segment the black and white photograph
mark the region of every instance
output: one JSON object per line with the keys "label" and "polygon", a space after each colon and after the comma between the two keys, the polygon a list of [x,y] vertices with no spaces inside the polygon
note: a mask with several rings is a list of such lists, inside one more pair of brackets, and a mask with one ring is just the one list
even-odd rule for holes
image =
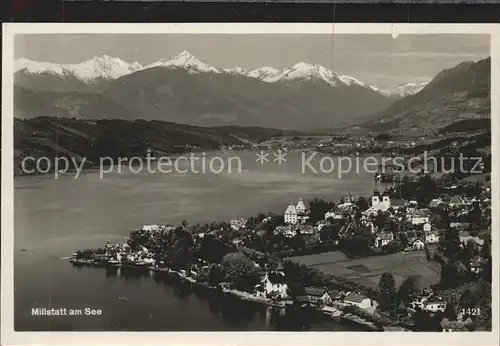
{"label": "black and white photograph", "polygon": [[2,145],[2,272],[10,270],[9,287],[2,276],[2,305],[11,296],[12,321],[7,322],[14,332],[294,332],[301,335],[311,332],[429,332],[498,332],[493,253],[498,250],[498,225],[491,207],[498,207],[497,173],[492,122],[492,73],[492,35],[487,31],[451,32],[418,31],[418,23],[407,30],[335,32],[330,23],[323,32],[272,31],[232,32],[227,25],[215,32],[174,32],[90,31],[91,24],[82,24],[81,32],[63,26],[44,32],[11,30],[4,51],[3,135],[12,134]]}

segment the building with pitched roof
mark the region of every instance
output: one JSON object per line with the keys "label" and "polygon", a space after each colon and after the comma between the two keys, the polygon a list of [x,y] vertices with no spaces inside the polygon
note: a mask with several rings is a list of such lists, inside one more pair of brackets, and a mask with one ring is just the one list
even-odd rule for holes
{"label": "building with pitched roof", "polygon": [[355,306],[356,306],[362,309],[366,309],[372,306],[372,304],[371,299],[368,298],[362,295],[357,293],[350,292],[345,296],[344,301],[344,303],[348,305]]}
{"label": "building with pitched roof", "polygon": [[371,201],[371,208],[376,210],[379,211],[385,211],[391,207],[391,200],[389,195],[388,192],[384,192],[382,195],[376,190],[373,195]]}
{"label": "building with pitched roof", "polygon": [[292,203],[290,203],[285,211],[284,215],[284,219],[285,223],[290,224],[295,224],[298,222],[297,217],[297,211],[295,205]]}
{"label": "building with pitched roof", "polygon": [[407,213],[407,220],[411,222],[414,225],[418,225],[427,223],[430,221],[430,217],[431,213],[429,209],[425,208],[421,208],[423,209],[416,209],[411,211]]}
{"label": "building with pitched roof", "polygon": [[423,309],[430,312],[437,312],[439,311],[444,312],[446,308],[447,302],[443,299],[441,297],[433,296],[434,297],[430,297],[424,301],[423,305]]}
{"label": "building with pitched roof", "polygon": [[375,247],[382,247],[386,245],[391,241],[394,240],[394,236],[392,232],[380,232],[377,236],[375,240]]}
{"label": "building with pitched roof", "polygon": [[295,207],[297,214],[305,214],[307,209],[306,208],[304,203],[301,197]]}
{"label": "building with pitched roof", "polygon": [[439,243],[440,237],[439,232],[435,231],[430,231],[432,232],[426,232],[425,235],[425,242],[428,244],[432,244]]}

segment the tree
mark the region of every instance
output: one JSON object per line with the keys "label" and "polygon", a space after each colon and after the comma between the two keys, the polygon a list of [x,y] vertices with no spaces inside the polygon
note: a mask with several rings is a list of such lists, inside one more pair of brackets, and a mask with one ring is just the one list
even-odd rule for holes
{"label": "tree", "polygon": [[427,261],[431,261],[432,259],[432,257],[429,249],[427,245],[425,247],[425,252]]}
{"label": "tree", "polygon": [[483,248],[482,246],[481,253],[481,257],[484,258],[490,258],[491,256],[491,252],[490,245],[488,241],[484,241]]}
{"label": "tree", "polygon": [[223,269],[224,268],[219,265],[213,263],[213,264],[210,265],[208,275],[207,281],[210,286],[215,286],[222,282],[224,280],[225,274]]}
{"label": "tree", "polygon": [[448,302],[445,309],[444,313],[444,317],[451,321],[456,321],[457,319],[457,314],[456,309],[454,304],[450,302]]}
{"label": "tree", "polygon": [[415,295],[421,292],[420,279],[420,275],[414,275],[407,278],[400,286],[397,294],[398,302],[402,300],[405,305],[409,304]]}
{"label": "tree", "polygon": [[198,250],[198,256],[206,260],[211,263],[218,263],[222,260],[223,256],[230,252],[230,247],[222,242],[222,241],[208,234],[203,237],[201,241],[200,246]]}
{"label": "tree", "polygon": [[492,281],[492,257],[490,256],[483,266],[481,274],[482,278],[487,282],[491,283]]}
{"label": "tree", "polygon": [[327,212],[335,207],[335,204],[331,202],[327,202],[321,199],[316,198],[310,202],[310,209],[309,213],[310,221],[315,222],[319,221],[324,220],[325,215]]}
{"label": "tree", "polygon": [[444,250],[443,252],[445,256],[451,259],[453,259],[457,258],[460,252],[461,248],[460,240],[459,237],[458,232],[455,228],[448,227],[445,232],[444,241]]}
{"label": "tree", "polygon": [[446,262],[441,255],[440,256],[438,252],[434,253],[433,257],[433,261],[434,261],[442,266],[445,266],[446,264]]}
{"label": "tree", "polygon": [[440,281],[440,285],[445,288],[454,288],[458,286],[465,281],[467,274],[467,269],[461,261],[456,261],[452,262],[450,261],[441,266],[441,270]]}
{"label": "tree", "polygon": [[378,135],[373,139],[381,141],[387,141],[392,139],[390,138],[392,138],[390,134],[386,133],[382,133]]}
{"label": "tree", "polygon": [[463,284],[467,276],[468,272],[467,267],[460,261],[458,260],[453,263],[453,266],[456,273],[456,277],[458,282],[458,285]]}
{"label": "tree", "polygon": [[259,281],[258,273],[259,271],[255,265],[254,262],[247,258],[243,252],[233,252],[225,255],[222,260],[222,265],[226,274],[225,281],[232,283],[237,288],[245,290],[251,290]]}
{"label": "tree", "polygon": [[295,235],[292,238],[293,247],[296,249],[304,249],[306,246],[306,244],[304,236],[297,230]]}
{"label": "tree", "polygon": [[395,253],[400,252],[403,248],[403,247],[400,241],[394,240],[391,241],[385,245],[384,250],[388,253]]}
{"label": "tree", "polygon": [[384,213],[379,210],[376,216],[375,217],[374,221],[375,227],[376,225],[378,229],[382,229],[386,222],[387,221],[387,217]]}
{"label": "tree", "polygon": [[396,301],[396,285],[395,280],[393,274],[388,272],[384,272],[380,278],[379,287],[379,298],[380,308],[385,311],[394,311],[397,306]]}
{"label": "tree", "polygon": [[474,295],[470,289],[466,289],[460,298],[459,303],[460,307],[465,308],[463,309],[474,308],[478,302],[478,298]]}
{"label": "tree", "polygon": [[338,240],[340,239],[339,234],[340,229],[340,225],[336,224],[330,224],[332,225],[327,225],[322,228],[320,232],[320,237],[321,241],[333,241]]}
{"label": "tree", "polygon": [[464,255],[464,259],[469,261],[474,257],[478,255],[478,251],[476,241],[475,243],[474,239],[468,239],[466,243],[466,245],[463,251]]}
{"label": "tree", "polygon": [[364,211],[368,209],[369,207],[368,201],[362,196],[358,198],[358,199],[355,203],[358,208],[362,211]]}

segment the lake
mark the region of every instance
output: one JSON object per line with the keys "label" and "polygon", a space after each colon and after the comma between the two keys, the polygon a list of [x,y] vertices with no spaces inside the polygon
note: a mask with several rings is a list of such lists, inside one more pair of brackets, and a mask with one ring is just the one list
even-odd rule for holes
{"label": "lake", "polygon": [[[238,156],[241,161],[241,173],[224,171],[219,174],[207,173],[133,173],[128,169],[107,174],[101,179],[98,170],[85,171],[75,180],[75,172],[63,174],[56,180],[53,175],[15,177],[15,330],[20,331],[127,331],[174,331],[197,330],[214,331],[237,330],[272,330],[284,328],[276,312],[265,307],[198,292],[188,292],[177,284],[133,273],[115,273],[99,268],[76,268],[61,258],[79,249],[102,246],[105,241],[122,242],[129,232],[146,224],[179,223],[184,219],[191,223],[202,223],[255,215],[261,212],[283,212],[290,202],[296,203],[301,196],[306,201],[316,197],[336,201],[350,193],[354,196],[371,194],[374,186],[373,174],[365,172],[349,172],[339,180],[336,173],[301,172],[301,152],[287,153],[287,161],[280,164],[272,161],[272,154],[264,164],[256,163],[256,152],[207,153],[207,158],[217,155],[223,158]],[[60,316],[31,316],[32,308],[102,309],[102,316]],[[310,330],[346,330],[345,326],[320,319],[311,323]],[[188,168],[189,163],[183,162],[179,165]]]}

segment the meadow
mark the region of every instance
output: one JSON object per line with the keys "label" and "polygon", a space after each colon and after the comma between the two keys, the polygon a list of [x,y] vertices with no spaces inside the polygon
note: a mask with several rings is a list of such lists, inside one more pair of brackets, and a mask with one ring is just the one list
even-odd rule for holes
{"label": "meadow", "polygon": [[389,272],[393,274],[396,281],[396,286],[399,286],[408,276],[419,275],[421,278],[421,287],[425,288],[431,285],[439,282],[440,274],[440,265],[433,261],[427,261],[425,251],[402,252],[394,254],[379,256],[374,256],[356,259],[350,259],[339,251],[334,251],[325,253],[306,256],[291,257],[292,261],[309,266],[333,275],[343,277],[348,280],[374,288],[378,288],[380,277],[384,272]]}

